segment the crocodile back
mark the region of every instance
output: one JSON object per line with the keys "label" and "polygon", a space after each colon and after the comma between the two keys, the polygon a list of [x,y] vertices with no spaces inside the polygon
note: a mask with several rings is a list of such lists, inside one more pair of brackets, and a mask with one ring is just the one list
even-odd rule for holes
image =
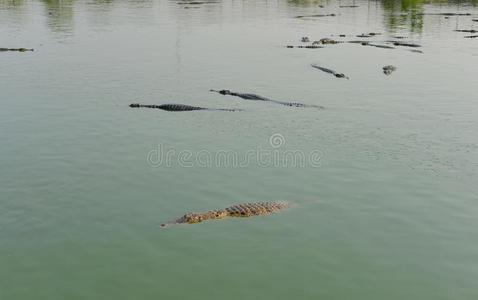
{"label": "crocodile back", "polygon": [[288,207],[288,204],[284,202],[258,202],[256,203],[248,203],[236,205],[229,207],[225,209],[229,214],[229,216],[234,217],[247,217],[261,215],[276,212],[281,209]]}
{"label": "crocodile back", "polygon": [[162,105],[157,106],[157,108],[162,109],[168,111],[187,111],[198,110],[202,110],[205,108],[192,106],[181,104],[164,104]]}

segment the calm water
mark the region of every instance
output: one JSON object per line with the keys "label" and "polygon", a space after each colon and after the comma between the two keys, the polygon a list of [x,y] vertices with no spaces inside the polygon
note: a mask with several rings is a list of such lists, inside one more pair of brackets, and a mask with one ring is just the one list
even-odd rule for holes
{"label": "calm water", "polygon": [[[201,5],[180,5],[173,1],[18,1],[0,0],[0,48],[35,48],[34,52],[0,52],[0,299],[368,299],[478,299],[478,39],[468,39],[454,29],[478,29],[478,7],[476,2],[426,3],[419,1],[231,1]],[[223,208],[241,202],[286,200],[297,205],[283,213],[262,217],[216,221],[159,229],[158,224],[176,219],[187,212]],[[355,35],[371,32],[383,34],[369,39],[381,44],[396,35],[407,37],[403,41],[421,44],[423,54],[410,52],[407,48],[383,49],[347,43],[316,49],[286,49],[285,45],[301,45],[300,37],[358,40]],[[321,105],[326,109],[295,108],[209,93],[209,88],[251,92],[279,100]],[[127,107],[134,101],[148,104],[179,103],[215,108],[241,108],[241,113],[202,111],[178,113]],[[349,75],[350,80],[339,79],[309,66],[315,62]],[[240,158],[241,165],[221,163],[216,156],[221,151]],[[465,12],[476,15],[448,18],[428,13]],[[335,13],[336,17],[295,19],[296,15]],[[399,69],[387,77],[380,69],[391,63]],[[286,153],[299,153],[297,166],[287,160]],[[251,153],[265,153],[265,162],[254,154],[248,162],[244,158]],[[160,156],[167,151],[173,154],[168,160]],[[338,8],[354,4],[358,8]]]}

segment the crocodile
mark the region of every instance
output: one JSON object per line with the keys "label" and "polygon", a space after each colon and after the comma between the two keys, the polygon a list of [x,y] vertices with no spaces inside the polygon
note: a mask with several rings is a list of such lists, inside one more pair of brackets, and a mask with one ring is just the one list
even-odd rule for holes
{"label": "crocodile", "polygon": [[323,46],[319,46],[314,44],[312,45],[304,45],[306,46],[298,45],[300,46],[287,45],[286,48],[300,48],[313,49],[324,48]]}
{"label": "crocodile", "polygon": [[0,51],[14,51],[23,52],[30,51],[34,51],[34,49],[20,48],[0,48]]}
{"label": "crocodile", "polygon": [[315,68],[316,68],[324,72],[329,73],[333,75],[338,78],[344,78],[348,79],[350,78],[346,76],[342,73],[339,73],[333,70],[323,67],[320,66],[315,64],[311,64],[312,67]]}
{"label": "crocodile", "polygon": [[366,45],[371,46],[378,48],[387,49],[395,49],[395,47],[385,45],[373,44],[370,43]]}
{"label": "crocodile", "polygon": [[315,17],[330,17],[328,16],[333,17],[337,15],[335,14],[317,14],[315,15],[304,15],[296,16],[296,18],[300,18]]}
{"label": "crocodile", "polygon": [[477,38],[478,36],[478,35],[471,35],[467,36],[464,36],[464,38]]}
{"label": "crocodile", "polygon": [[137,103],[134,103],[129,105],[132,108],[151,108],[160,109],[168,111],[187,111],[200,110],[221,111],[241,111],[238,109],[233,109],[213,108],[209,108],[199,107],[181,104],[173,104],[151,105],[145,105]]}
{"label": "crocodile", "polygon": [[372,37],[372,35],[362,34],[360,35],[356,35],[356,37],[363,38],[368,38]]}
{"label": "crocodile", "polygon": [[342,42],[338,41],[328,38],[323,38],[321,39],[313,42],[312,45],[327,44],[337,44]]}
{"label": "crocodile", "polygon": [[397,41],[386,41],[390,43],[391,43],[396,46],[400,46],[411,47],[415,48],[422,47],[421,45],[412,43],[408,43]]}
{"label": "crocodile", "polygon": [[309,38],[307,37],[302,37],[301,42],[307,43],[305,42],[310,42]]}
{"label": "crocodile", "polygon": [[397,69],[395,66],[391,65],[388,65],[383,67],[383,73],[386,75],[391,75],[391,73]]}
{"label": "crocodile", "polygon": [[207,2],[201,1],[192,1],[190,2],[178,2],[179,5],[195,5],[210,4],[219,3],[221,2],[215,1],[205,1]]}
{"label": "crocodile", "polygon": [[246,100],[263,101],[271,102],[283,105],[297,107],[313,107],[322,109],[325,107],[315,105],[305,104],[294,102],[288,102],[270,99],[255,94],[245,93],[240,93],[232,92],[229,90],[214,90],[212,89],[209,91],[218,93],[223,95],[227,95],[236,96]]}
{"label": "crocodile", "polygon": [[470,29],[472,30],[453,30],[457,32],[472,33],[477,33],[478,31],[478,30]]}
{"label": "crocodile", "polygon": [[471,13],[420,13],[416,15],[432,15],[449,16],[471,16]]}
{"label": "crocodile", "polygon": [[221,219],[227,217],[248,217],[268,214],[273,213],[290,206],[287,202],[257,202],[255,203],[248,203],[231,206],[224,209],[216,210],[212,210],[204,212],[198,213],[189,213],[172,222],[164,223],[159,226],[164,227],[169,226],[175,224],[186,224],[199,223],[203,221],[214,219]]}

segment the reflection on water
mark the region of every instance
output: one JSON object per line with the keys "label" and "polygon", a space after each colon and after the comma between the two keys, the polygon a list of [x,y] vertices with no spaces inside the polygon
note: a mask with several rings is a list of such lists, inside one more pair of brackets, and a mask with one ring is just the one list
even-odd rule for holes
{"label": "reflection on water", "polygon": [[74,21],[74,8],[75,0],[41,0],[45,7],[45,15],[48,17],[46,22],[51,31],[58,35],[60,37],[67,37],[73,33]]}
{"label": "reflection on water", "polygon": [[[456,0],[371,0],[359,3],[354,0],[347,1],[313,0],[286,0],[286,9],[294,10],[298,7],[305,8],[322,9],[327,12],[350,13],[350,10],[358,9],[362,6],[374,7],[378,4],[382,11],[384,26],[390,33],[394,33],[399,29],[408,31],[412,33],[421,33],[426,22],[434,22],[433,19],[425,20],[425,9],[431,8],[448,12],[457,12],[469,6],[474,6],[478,5],[478,0],[468,0],[464,1]],[[60,37],[66,37],[74,33],[75,5],[84,4],[84,2],[73,0],[40,0],[44,5],[47,18],[46,22],[51,31],[55,33]],[[114,0],[94,0],[87,2],[88,6],[95,7],[89,11],[89,14],[102,14],[115,8],[115,4],[124,3],[128,6],[147,9],[159,4],[149,0],[116,1]],[[14,10],[20,8],[25,5],[25,0],[0,0],[0,10]],[[225,5],[225,3],[213,3],[210,5],[189,5],[187,0],[183,8],[196,10],[201,9],[213,9],[217,6]],[[101,25],[106,19],[103,14],[103,18],[88,18],[92,22],[99,23],[96,25]],[[181,3],[181,1],[171,1],[169,4]],[[147,14],[146,10],[142,11]]]}

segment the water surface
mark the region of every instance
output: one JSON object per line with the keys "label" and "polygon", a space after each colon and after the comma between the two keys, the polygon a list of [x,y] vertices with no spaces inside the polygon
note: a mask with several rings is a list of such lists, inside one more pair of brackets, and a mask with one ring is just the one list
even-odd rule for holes
{"label": "water surface", "polygon": [[[468,39],[455,29],[478,29],[476,2],[368,1],[225,1],[202,5],[181,5],[174,1],[1,1],[0,6],[0,47],[36,49],[32,52],[0,52],[0,199],[0,299],[8,299],[242,299],[478,299],[478,184],[478,102],[477,97],[478,39]],[[296,204],[292,209],[266,217],[224,220],[160,229],[157,225],[188,212],[222,208],[241,202],[286,200]],[[307,35],[313,41],[326,37],[344,40],[360,39],[354,35],[373,32],[383,34],[367,39],[381,44],[402,35],[404,41],[421,44],[423,53],[412,53],[405,47],[386,49],[343,43],[319,49],[287,49],[285,45],[302,45],[300,38]],[[324,110],[296,108],[209,93],[209,88],[255,93],[274,99],[325,106]],[[178,113],[127,107],[132,102],[151,104],[176,103],[215,108],[240,108],[240,113],[201,111]],[[272,153],[264,162],[254,156],[241,165],[217,163],[214,156],[222,151],[242,159],[252,150]],[[347,74],[351,80],[339,79],[309,66],[313,62]],[[304,164],[283,163],[284,153],[304,153]],[[174,151],[169,165],[157,155],[158,151]],[[296,19],[296,15],[331,14],[336,17]],[[399,69],[387,77],[380,69],[390,63]],[[469,13],[473,16],[447,17],[433,14],[448,12]],[[192,154],[189,160],[178,161],[180,151]],[[342,8],[338,5],[354,5],[358,8]],[[315,152],[317,160],[307,160]]]}

